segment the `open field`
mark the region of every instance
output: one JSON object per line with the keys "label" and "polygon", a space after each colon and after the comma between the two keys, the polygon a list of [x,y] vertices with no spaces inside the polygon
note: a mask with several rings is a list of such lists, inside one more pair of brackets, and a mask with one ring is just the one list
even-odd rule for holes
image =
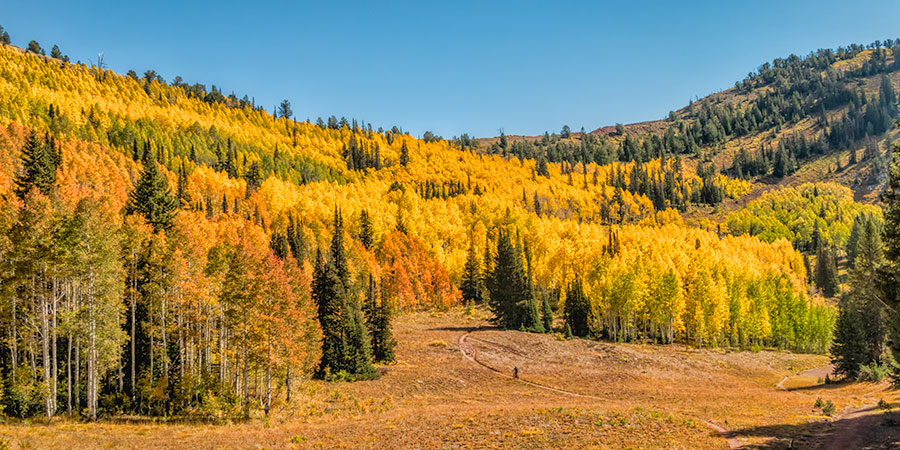
{"label": "open field", "polygon": [[[733,447],[768,448],[817,448],[831,441],[857,447],[868,437],[884,441],[881,449],[900,442],[898,428],[881,426],[880,410],[872,406],[880,399],[897,404],[899,396],[884,384],[822,385],[820,380],[828,371],[826,357],[769,351],[747,352],[690,349],[680,345],[662,346],[619,344],[491,329],[480,311],[468,317],[461,309],[442,314],[417,313],[397,318],[395,326],[399,363],[384,368],[384,376],[375,381],[351,383],[303,382],[290,405],[281,404],[267,421],[259,416],[248,423],[231,423],[227,426],[198,424],[82,423],[55,421],[50,424],[8,424],[0,426],[0,437],[12,448],[386,448],[729,448],[729,441],[712,427],[723,429]],[[813,406],[817,397],[834,402],[837,413],[834,423]],[[844,441],[833,441],[834,431],[850,433]],[[521,381],[510,378],[514,367],[518,367]]]}

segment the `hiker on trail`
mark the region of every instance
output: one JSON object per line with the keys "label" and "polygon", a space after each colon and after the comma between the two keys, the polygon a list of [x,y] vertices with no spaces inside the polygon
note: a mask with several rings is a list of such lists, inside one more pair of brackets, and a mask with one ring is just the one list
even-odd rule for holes
{"label": "hiker on trail", "polygon": [[519,378],[518,373],[519,372],[518,367],[514,367],[513,374],[514,379],[518,379]]}

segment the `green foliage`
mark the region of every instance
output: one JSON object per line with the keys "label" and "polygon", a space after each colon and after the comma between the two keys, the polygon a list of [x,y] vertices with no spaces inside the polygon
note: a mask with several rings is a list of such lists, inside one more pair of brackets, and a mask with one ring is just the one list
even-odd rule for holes
{"label": "green foliage", "polygon": [[363,379],[375,376],[372,360],[371,340],[357,299],[350,291],[350,279],[344,247],[343,222],[340,212],[335,211],[334,222],[334,231],[327,260],[319,253],[317,254],[312,293],[313,298],[317,306],[319,322],[323,333],[322,348],[322,357],[316,372],[317,377],[324,378],[344,372],[357,379]]}
{"label": "green foliage", "polygon": [[831,348],[832,362],[835,367],[835,373],[844,375],[849,378],[853,378],[858,375],[860,366],[868,362],[870,355],[864,323],[858,308],[851,299],[846,297],[840,301],[838,317],[835,328],[834,341]]}
{"label": "green foliage", "polygon": [[885,364],[880,364],[877,362],[872,362],[868,364],[860,366],[859,372],[856,378],[857,382],[879,382],[890,376],[891,370],[889,366]]}
{"label": "green foliage", "polygon": [[488,277],[487,286],[490,292],[490,297],[488,305],[494,314],[495,321],[503,327],[510,329],[518,329],[523,326],[524,316],[523,305],[530,296],[520,249],[512,244],[511,237],[509,231],[500,230],[491,272]]}
{"label": "green foliage", "polygon": [[836,410],[835,406],[831,400],[827,400],[822,408],[822,413],[827,416],[833,416]]}
{"label": "green foliage", "polygon": [[881,213],[878,207],[854,202],[852,191],[847,187],[831,183],[810,183],[794,187],[787,187],[765,193],[758,199],[749,203],[737,211],[729,215],[726,221],[728,229],[734,234],[750,234],[770,243],[782,237],[793,243],[794,247],[809,254],[815,253],[818,248],[814,235],[818,228],[826,243],[838,248],[845,248],[851,228],[857,216],[864,214],[873,218],[876,223],[880,222]]}
{"label": "green foliage", "polygon": [[28,136],[22,151],[23,171],[15,178],[16,192],[20,199],[24,200],[26,195],[32,188],[37,188],[43,195],[49,195],[56,184],[56,171],[61,162],[61,155],[59,149],[54,145],[52,140],[41,139],[33,130]]}
{"label": "green foliage", "polygon": [[553,331],[553,312],[550,306],[549,301],[546,295],[542,297],[541,308],[541,321],[545,332],[550,333]]}
{"label": "green foliage", "polygon": [[481,265],[474,244],[474,240],[470,244],[459,287],[464,301],[478,304],[482,302],[482,295],[484,282],[481,271]]}
{"label": "green foliage", "polygon": [[144,170],[135,188],[130,195],[125,214],[140,214],[148,224],[152,226],[156,232],[171,229],[174,217],[177,212],[177,199],[171,195],[166,177],[160,170],[156,161],[145,154]]}
{"label": "green foliage", "polygon": [[575,279],[569,286],[566,292],[566,296],[564,306],[564,318],[566,325],[566,333],[572,335],[581,337],[588,336],[591,332],[591,325],[590,327],[592,313],[590,303],[584,294],[581,279]]}

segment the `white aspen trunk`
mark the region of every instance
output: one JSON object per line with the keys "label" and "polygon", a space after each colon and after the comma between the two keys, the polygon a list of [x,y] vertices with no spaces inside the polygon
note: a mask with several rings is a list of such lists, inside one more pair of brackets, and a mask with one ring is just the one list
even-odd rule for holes
{"label": "white aspen trunk", "polygon": [[51,365],[52,371],[51,378],[52,382],[51,391],[51,415],[55,415],[57,409],[58,375],[58,366],[57,323],[57,310],[59,297],[55,294],[62,288],[56,285],[58,281],[54,281],[54,287],[52,308],[51,331]]}
{"label": "white aspen trunk", "polygon": [[51,368],[52,364],[50,352],[50,299],[47,298],[46,294],[42,294],[40,303],[41,321],[40,327],[41,343],[41,358],[44,386],[46,390],[44,400],[45,414],[48,418],[52,416],[52,399],[53,393],[51,389]]}
{"label": "white aspen trunk", "polygon": [[[130,316],[131,314],[130,333],[131,338],[130,343],[130,386],[132,400],[135,400],[136,364],[135,358],[136,356],[136,298],[135,293],[137,288],[136,277],[132,274],[131,281],[131,289],[129,294],[131,307]],[[135,259],[134,251],[132,251],[132,261],[136,260]],[[133,264],[133,274],[137,271]]]}
{"label": "white aspen trunk", "polygon": [[271,403],[271,338],[270,333],[267,337],[267,356],[266,379],[266,388],[265,411],[265,415],[268,417],[270,411]]}
{"label": "white aspen trunk", "polygon": [[67,357],[66,361],[67,379],[67,414],[71,416],[72,412],[72,355],[73,351],[72,340],[72,335],[70,331],[67,336]]}
{"label": "white aspen trunk", "polygon": [[248,374],[248,359],[247,336],[248,331],[247,326],[247,313],[245,309],[243,316],[243,325],[244,329],[242,345],[243,349],[242,353],[243,373],[242,390],[243,388],[243,401],[244,417],[249,419],[249,397]]}

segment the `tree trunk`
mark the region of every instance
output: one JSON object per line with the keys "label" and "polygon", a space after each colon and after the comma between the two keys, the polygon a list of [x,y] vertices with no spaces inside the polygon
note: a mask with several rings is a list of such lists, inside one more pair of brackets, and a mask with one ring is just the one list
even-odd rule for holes
{"label": "tree trunk", "polygon": [[270,334],[267,338],[267,347],[266,382],[266,388],[265,411],[265,415],[268,417],[270,411],[271,403],[271,338]]}
{"label": "tree trunk", "polygon": [[243,399],[244,405],[243,403],[244,418],[249,420],[249,397],[248,374],[249,365],[248,362],[247,333],[248,333],[247,326],[247,314],[244,310],[243,324],[244,328],[242,347],[243,357],[242,355],[243,370],[242,379]]}

